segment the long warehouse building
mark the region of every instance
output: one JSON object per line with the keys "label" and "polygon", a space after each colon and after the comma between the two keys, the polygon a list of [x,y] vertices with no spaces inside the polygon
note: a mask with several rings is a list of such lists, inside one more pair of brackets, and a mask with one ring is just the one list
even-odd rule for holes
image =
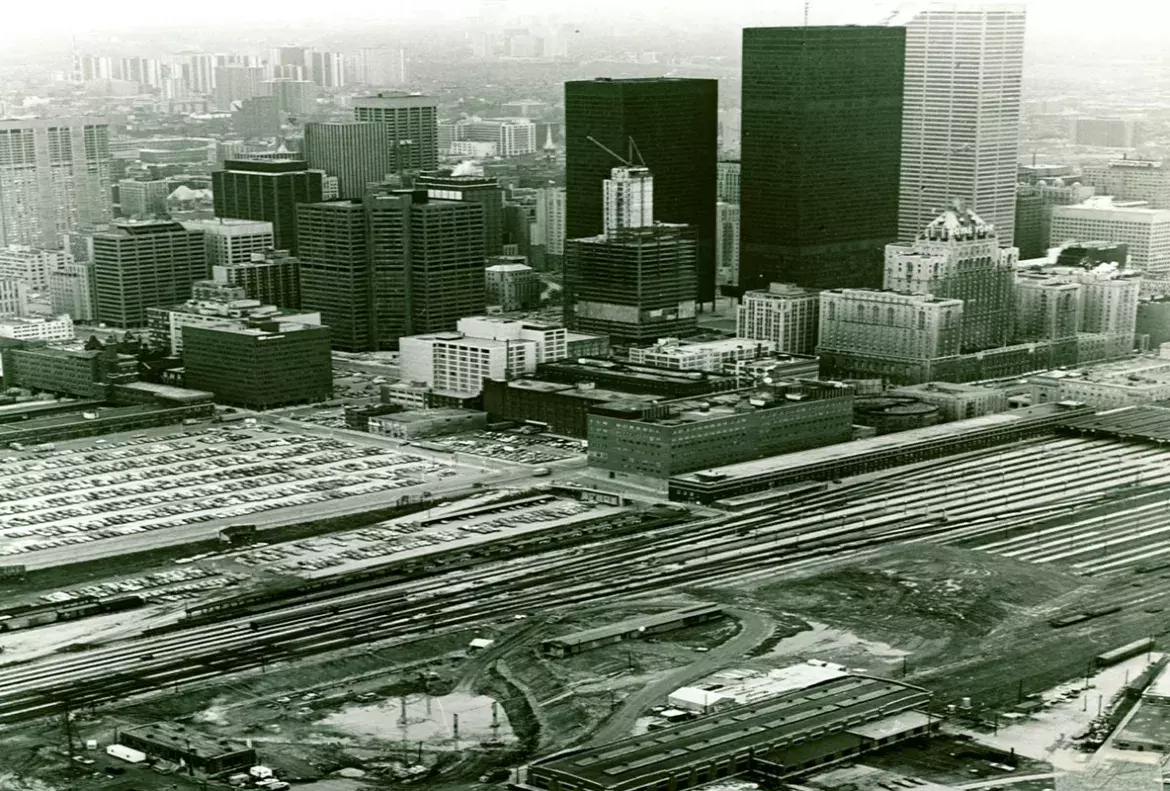
{"label": "long warehouse building", "polygon": [[895,681],[856,675],[848,675],[686,723],[581,751],[557,755],[531,764],[524,781],[511,786],[522,791],[682,791],[716,779],[742,775],[770,784],[805,771],[907,739],[929,734],[939,722],[920,710],[930,702],[929,691]]}
{"label": "long warehouse building", "polygon": [[820,448],[691,472],[669,478],[669,495],[671,500],[709,504],[721,499],[736,497],[805,481],[829,481],[1013,442],[1029,437],[1053,433],[1065,423],[1092,415],[1094,410],[1077,401],[1044,404],[927,427],[825,446]]}

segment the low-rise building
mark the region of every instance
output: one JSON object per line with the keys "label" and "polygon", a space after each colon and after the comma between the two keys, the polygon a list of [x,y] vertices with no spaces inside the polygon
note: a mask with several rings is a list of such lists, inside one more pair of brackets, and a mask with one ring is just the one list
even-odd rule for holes
{"label": "low-rise building", "polygon": [[187,387],[214,392],[217,402],[261,409],[329,400],[332,392],[332,364],[329,329],[325,326],[271,322],[248,328],[183,326],[185,382]]}
{"label": "low-rise building", "polygon": [[546,424],[551,433],[585,439],[588,433],[588,418],[590,410],[596,406],[613,402],[650,404],[662,400],[662,396],[637,394],[598,388],[591,383],[585,382],[574,384],[544,381],[534,378],[523,377],[510,380],[485,380],[483,384],[483,407],[493,421],[513,421]]}
{"label": "low-rise building", "polygon": [[424,409],[405,411],[370,417],[368,421],[369,433],[400,439],[413,439],[461,433],[483,429],[486,425],[487,417],[484,412],[464,409]]}
{"label": "low-rise building", "polygon": [[138,379],[137,362],[133,356],[118,354],[115,347],[109,346],[101,350],[66,349],[48,346],[43,343],[12,340],[0,344],[4,383],[6,387],[17,387],[60,395],[88,398],[107,398],[113,385],[131,383]]}
{"label": "low-rise building", "polygon": [[31,340],[54,341],[72,340],[74,336],[73,321],[69,315],[64,314],[53,318],[10,317],[6,318],[0,318],[0,337],[4,337],[22,340]]}
{"label": "low-rise building", "polygon": [[178,727],[163,723],[157,723],[150,725],[125,729],[118,733],[118,743],[141,751],[153,758],[160,758],[173,763],[182,763],[209,774],[220,773],[236,769],[246,769],[258,763],[256,751],[251,746],[201,734],[186,727]]}
{"label": "low-rise building", "polygon": [[928,382],[922,384],[893,388],[887,392],[892,396],[909,396],[937,407],[942,421],[949,421],[975,417],[1005,411],[1009,408],[1007,392],[1001,389],[968,384],[941,382]]}
{"label": "low-rise building", "polygon": [[[188,326],[248,328],[262,322],[321,325],[321,313],[283,309],[256,299],[241,298],[244,289],[238,287],[225,289],[236,292],[223,295],[199,293],[201,287],[198,282],[195,286],[196,297],[182,304],[166,308],[148,308],[146,312],[149,337],[153,346],[166,346],[173,355],[181,354],[183,350],[183,328]],[[222,285],[208,282],[211,286]]]}
{"label": "low-rise building", "polygon": [[692,401],[670,402],[650,405],[615,402],[593,408],[588,419],[589,464],[614,477],[659,481],[689,471],[750,460],[847,441],[852,437],[853,392],[843,384],[812,381],[794,381]]}
{"label": "low-rise building", "polygon": [[738,363],[756,360],[769,356],[775,349],[775,343],[769,340],[735,338],[696,343],[685,343],[676,338],[663,338],[647,348],[629,348],[629,361],[634,364],[679,371],[732,372]]}
{"label": "low-rise building", "polygon": [[1072,401],[1084,403],[1098,410],[1153,403],[1170,399],[1170,353],[1157,356],[1147,356],[1072,370],[1056,370],[1030,377],[1032,404],[1056,403]]}

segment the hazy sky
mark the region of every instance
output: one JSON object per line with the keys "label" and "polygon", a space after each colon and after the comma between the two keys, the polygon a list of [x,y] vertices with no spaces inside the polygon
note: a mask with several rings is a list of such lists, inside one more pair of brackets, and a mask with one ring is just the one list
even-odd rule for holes
{"label": "hazy sky", "polygon": [[[362,22],[393,25],[395,21],[476,21],[485,5],[505,6],[508,14],[536,14],[572,20],[574,16],[620,24],[635,17],[699,23],[719,21],[727,25],[800,23],[804,0],[553,0],[434,0],[420,3],[407,0],[282,0],[147,0],[60,0],[51,3],[34,0],[0,0],[5,5],[4,37],[57,35],[66,36],[94,29],[111,30],[182,26],[206,28],[270,23],[273,28],[315,26],[324,23],[350,24]],[[1170,4],[1160,0],[1024,0],[1029,7],[1029,29],[1033,35],[1048,31],[1053,34],[1137,31],[1170,32]],[[811,0],[811,23],[875,22],[897,3],[877,0]]]}

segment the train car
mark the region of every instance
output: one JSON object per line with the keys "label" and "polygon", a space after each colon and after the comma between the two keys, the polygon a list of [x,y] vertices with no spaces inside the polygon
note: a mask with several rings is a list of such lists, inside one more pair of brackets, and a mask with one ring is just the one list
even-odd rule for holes
{"label": "train car", "polygon": [[1138,640],[1095,656],[1094,664],[1098,668],[1108,667],[1133,657],[1153,650],[1155,643],[1155,639],[1151,637]]}

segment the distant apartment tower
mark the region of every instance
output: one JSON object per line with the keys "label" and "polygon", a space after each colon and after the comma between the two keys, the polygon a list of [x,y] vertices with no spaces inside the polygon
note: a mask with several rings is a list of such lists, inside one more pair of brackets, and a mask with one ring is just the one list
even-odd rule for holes
{"label": "distant apartment tower", "polygon": [[405,52],[402,48],[382,47],[362,48],[360,55],[360,69],[359,80],[366,85],[377,86],[394,86],[404,84],[406,80],[406,59]]}
{"label": "distant apartment tower", "polygon": [[485,298],[487,306],[497,306],[505,312],[534,309],[539,306],[543,286],[539,276],[533,268],[526,265],[524,257],[499,256],[488,259],[488,265],[485,269]]}
{"label": "distant apartment tower", "polygon": [[216,107],[221,112],[231,111],[233,102],[239,102],[256,96],[262,93],[260,86],[266,77],[262,68],[236,64],[216,66],[214,94]]}
{"label": "distant apartment tower", "polygon": [[894,291],[962,300],[964,305],[961,348],[964,353],[1005,346],[1011,341],[1014,306],[1013,288],[1018,251],[1011,247],[1001,247],[996,229],[969,208],[956,205],[944,211],[923,229],[912,244],[891,244],[886,247],[884,287]]}
{"label": "distant apartment tower", "polygon": [[717,81],[705,79],[661,78],[601,79],[565,82],[566,238],[573,239],[597,236],[605,231],[603,183],[611,178],[612,170],[628,159],[627,165],[646,166],[654,176],[654,219],[666,223],[691,225],[696,252],[695,299],[710,303],[715,297],[715,202],[717,167]]}
{"label": "distant apartment tower", "polygon": [[493,256],[503,254],[504,221],[503,192],[497,178],[471,175],[463,176],[445,172],[423,174],[415,179],[415,188],[426,190],[429,197],[437,200],[460,201],[479,204],[484,208],[484,242],[486,255]]}
{"label": "distant apartment tower", "polygon": [[415,171],[432,171],[438,167],[437,100],[433,97],[397,92],[383,91],[371,96],[356,97],[353,101],[354,119],[358,121],[369,121],[390,124],[392,140],[400,149],[404,168]]}
{"label": "distant apartment tower", "polygon": [[172,184],[168,179],[147,180],[121,179],[117,182],[119,203],[121,210],[121,216],[135,218],[149,218],[167,215],[166,200],[172,189]]}
{"label": "distant apartment tower", "polygon": [[741,163],[737,160],[719,160],[717,164],[717,201],[736,204],[740,203],[741,190],[740,186],[741,178]]}
{"label": "distant apartment tower", "polygon": [[543,246],[546,258],[550,268],[558,268],[563,260],[566,235],[566,195],[563,187],[553,186],[545,186],[538,191],[536,197],[536,215],[531,244]]}
{"label": "distant apartment tower", "polygon": [[18,120],[0,120],[0,246],[20,244],[49,249],[60,249],[63,234],[94,227],[109,221],[112,215],[110,194],[112,158],[110,150],[108,121],[103,117],[61,117]]}
{"label": "distant apartment tower", "polygon": [[89,322],[95,319],[93,284],[93,267],[89,261],[76,261],[71,258],[60,263],[56,269],[49,274],[49,293],[54,314],[69,314],[76,322]]}
{"label": "distant apartment tower", "polygon": [[1156,279],[1170,277],[1170,210],[1154,209],[1117,202],[1108,196],[1095,196],[1080,204],[1067,206],[1058,206],[1053,209],[1051,236],[1052,246],[1058,246],[1064,241],[1089,239],[1123,243],[1128,247],[1130,267]]}
{"label": "distant apartment tower", "polygon": [[1000,244],[1013,245],[1025,24],[1025,7],[1021,4],[973,4],[947,3],[931,5],[903,21],[905,25],[905,80],[898,238],[910,242],[952,199],[962,199],[997,229]]}
{"label": "distant apartment tower", "polygon": [[273,80],[261,82],[257,94],[275,97],[281,111],[295,117],[301,118],[311,115],[315,112],[318,94],[318,86],[309,80],[299,79],[278,78]]}
{"label": "distant apartment tower", "polygon": [[242,287],[250,299],[283,308],[300,309],[301,298],[300,275],[300,260],[283,251],[253,252],[249,261],[215,265],[211,267],[212,278],[218,282]]}
{"label": "distant apartment tower", "polygon": [[187,230],[177,222],[159,220],[155,221],[115,221],[111,230],[96,233],[91,237],[95,301],[98,320],[112,326],[124,328],[144,326],[147,308],[177,304],[190,298],[192,283],[207,277],[208,271],[206,252],[201,232]]}
{"label": "distant apartment tower", "polygon": [[50,275],[61,266],[73,260],[69,250],[42,249],[23,245],[10,245],[6,247],[0,247],[0,279],[18,280],[27,283],[33,290],[44,291],[48,289]]}
{"label": "distant apartment tower", "polygon": [[1109,148],[1134,148],[1142,143],[1142,131],[1140,122],[1133,119],[1111,118],[1088,118],[1078,117],[1073,122],[1073,137],[1075,144],[1079,145]]}
{"label": "distant apartment tower", "polygon": [[296,254],[296,204],[316,202],[323,199],[323,174],[309,169],[303,160],[286,159],[269,161],[227,160],[225,169],[212,174],[214,209],[216,217],[272,222],[275,247]]}
{"label": "distant apartment tower", "polygon": [[183,354],[186,386],[215,393],[216,401],[256,409],[265,409],[327,400],[332,395],[332,365],[329,328],[322,326],[273,323],[259,328],[211,327],[183,326]]}
{"label": "distant apartment tower", "polygon": [[759,290],[771,282],[789,282],[806,287],[879,287],[882,280],[882,247],[897,238],[898,174],[902,127],[903,66],[905,58],[905,30],[898,27],[824,27],[747,28],[743,32],[741,231],[740,285]]}
{"label": "distant apartment tower", "polygon": [[1133,201],[1144,201],[1150,209],[1170,209],[1170,168],[1164,160],[1116,159],[1101,166],[1086,166],[1083,181],[1094,186],[1098,194],[1112,196],[1118,200]]}
{"label": "distant apartment tower", "polygon": [[246,138],[263,138],[279,136],[281,132],[281,111],[278,96],[255,96],[241,102],[238,109],[233,111],[233,123],[236,133]]}
{"label": "distant apartment tower", "polygon": [[397,150],[390,126],[379,122],[345,122],[341,123],[306,123],[302,154],[310,168],[319,169],[338,179],[338,197],[342,199],[360,199],[365,193],[369,184],[382,182],[390,175],[398,172]]}
{"label": "distant apartment tower", "polygon": [[311,78],[318,86],[328,89],[334,89],[344,87],[346,83],[346,59],[342,53],[334,52],[312,52]]}
{"label": "distant apartment tower", "polygon": [[739,282],[741,215],[739,204],[720,201],[716,205],[717,218],[716,235],[716,263],[717,285],[737,286]]}
{"label": "distant apartment tower", "polygon": [[736,314],[736,337],[773,342],[777,352],[811,355],[816,352],[819,330],[820,291],[784,283],[771,283],[767,290],[745,292]]}
{"label": "distant apartment tower", "polygon": [[322,312],[323,320],[333,328],[335,348],[345,351],[397,348],[399,336],[452,329],[460,317],[482,313],[485,307],[484,286],[483,208],[478,203],[436,199],[419,189],[367,195],[363,201],[340,201],[300,205],[299,211],[302,307]]}
{"label": "distant apartment tower", "polygon": [[0,279],[0,317],[17,317],[26,316],[29,311],[29,288],[27,283],[18,280]]}
{"label": "distant apartment tower", "polygon": [[183,227],[191,231],[198,231],[203,234],[209,266],[246,264],[252,260],[253,254],[261,253],[274,248],[275,241],[273,223],[265,221],[223,218],[202,219],[182,221]]}
{"label": "distant apartment tower", "polygon": [[938,364],[959,355],[961,346],[963,301],[955,299],[945,299],[924,295],[862,289],[835,289],[821,292],[819,353],[822,378],[878,378],[897,384],[915,384],[940,378],[936,373]]}

